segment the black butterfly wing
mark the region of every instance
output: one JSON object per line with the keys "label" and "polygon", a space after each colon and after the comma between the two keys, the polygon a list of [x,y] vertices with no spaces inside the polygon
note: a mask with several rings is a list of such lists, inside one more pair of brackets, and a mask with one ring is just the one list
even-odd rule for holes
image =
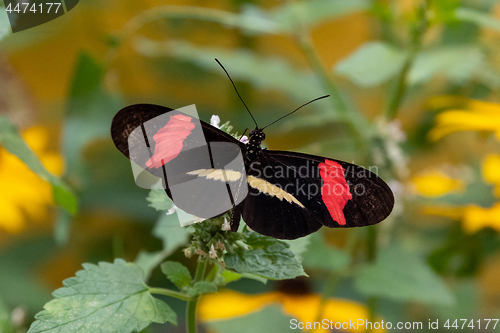
{"label": "black butterfly wing", "polygon": [[286,239],[293,239],[307,235],[317,230],[323,225],[330,227],[355,227],[375,224],[385,219],[393,209],[394,199],[392,192],[385,182],[375,174],[359,166],[345,162],[312,155],[282,151],[272,151],[264,150],[257,162],[249,166],[248,173],[249,193],[241,209],[244,221],[254,230],[265,235]]}
{"label": "black butterfly wing", "polygon": [[[211,218],[230,209],[245,198],[247,191],[244,174],[244,166],[240,151],[244,144],[227,134],[208,124],[182,112],[161,106],[145,104],[127,106],[115,115],[112,123],[111,134],[116,147],[143,170],[162,179],[165,190],[177,206],[188,213],[203,218]],[[139,186],[142,174],[135,178]]]}

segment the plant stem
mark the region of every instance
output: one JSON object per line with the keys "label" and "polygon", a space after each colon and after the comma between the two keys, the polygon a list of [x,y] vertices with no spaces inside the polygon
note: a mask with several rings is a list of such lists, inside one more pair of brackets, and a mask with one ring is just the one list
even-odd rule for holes
{"label": "plant stem", "polygon": [[[333,295],[341,279],[349,274],[349,268],[347,268],[338,272],[330,272],[329,276],[323,289],[320,302],[316,316],[315,323],[321,321],[325,307],[329,298]],[[349,255],[349,258],[352,258],[353,253],[355,244],[358,237],[358,233],[355,228],[349,232],[344,249]]]}
{"label": "plant stem", "polygon": [[427,14],[427,10],[429,6],[429,1],[426,1],[417,9],[418,13],[418,20],[412,28],[412,39],[409,53],[398,76],[396,87],[395,91],[389,103],[386,113],[386,118],[389,120],[396,118],[397,114],[408,87],[408,75],[410,70],[413,65],[422,45],[422,38],[428,26]]}
{"label": "plant stem", "polygon": [[[186,321],[187,327],[187,333],[196,333],[196,309],[198,298],[198,296],[194,296],[188,301],[186,311],[187,323]],[[207,265],[207,259],[200,259],[197,266],[194,280],[193,284],[202,280],[204,276]]]}
{"label": "plant stem", "polygon": [[164,295],[176,298],[182,300],[186,301],[190,301],[192,298],[192,297],[182,293],[167,289],[161,288],[149,288],[149,292],[153,294],[157,294]]}
{"label": "plant stem", "polygon": [[313,70],[320,78],[325,90],[330,94],[333,108],[338,112],[342,119],[348,126],[351,133],[359,144],[363,142],[363,133],[365,133],[362,129],[366,123],[366,119],[350,107],[338,89],[334,84],[329,74],[325,69],[314,47],[308,28],[304,24],[298,31],[297,29],[297,34],[299,45],[306,59]]}

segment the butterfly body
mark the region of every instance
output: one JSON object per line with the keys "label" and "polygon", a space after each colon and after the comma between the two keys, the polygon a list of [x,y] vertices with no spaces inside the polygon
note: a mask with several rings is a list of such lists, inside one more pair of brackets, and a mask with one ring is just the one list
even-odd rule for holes
{"label": "butterfly body", "polygon": [[178,207],[193,215],[205,218],[215,217],[232,208],[231,229],[237,231],[241,216],[251,229],[265,235],[283,239],[295,239],[319,230],[322,226],[343,228],[364,226],[378,223],[388,216],[394,204],[394,198],[388,185],[375,174],[357,165],[324,157],[292,152],[262,149],[261,144],[265,137],[264,130],[257,128],[249,133],[249,142],[245,144],[213,126],[176,110],[155,105],[139,104],[129,106],[119,111],[113,120],[112,136],[116,146],[122,153],[151,174],[161,178],[166,192]]}

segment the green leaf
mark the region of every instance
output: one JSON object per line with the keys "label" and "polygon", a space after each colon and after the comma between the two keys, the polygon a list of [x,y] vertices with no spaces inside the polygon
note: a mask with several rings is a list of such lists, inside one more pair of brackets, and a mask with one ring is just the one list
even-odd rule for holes
{"label": "green leaf", "polygon": [[189,228],[185,228],[180,226],[176,216],[176,214],[167,215],[163,212],[158,219],[154,228],[153,229],[153,235],[163,240],[163,250],[154,253],[150,253],[145,251],[141,251],[135,261],[136,264],[143,269],[147,280],[154,269],[166,258],[176,251],[179,247],[188,243],[191,233]]}
{"label": "green leaf", "polygon": [[303,255],[303,265],[309,269],[317,269],[337,272],[346,268],[350,261],[349,255],[345,252],[326,244],[321,234],[317,233],[311,237],[311,242],[307,250]]}
{"label": "green leaf", "polygon": [[281,240],[261,235],[255,232],[249,232],[247,242],[251,249],[245,250],[239,248],[232,252],[225,254],[224,259],[227,267],[234,270],[239,273],[249,273],[258,275],[270,279],[276,280],[291,279],[302,275],[307,276],[304,271],[300,262],[296,259],[294,254],[289,249],[289,245]]}
{"label": "green leaf", "polygon": [[172,253],[178,248],[183,245],[187,244],[189,240],[191,233],[190,229],[185,227],[181,227],[178,220],[176,214],[167,215],[164,213],[160,215],[160,216],[153,229],[153,235],[163,241],[163,246],[165,251]]}
{"label": "green leaf", "polygon": [[191,275],[189,271],[185,266],[178,262],[167,261],[162,264],[161,267],[162,272],[166,275],[169,280],[181,290],[188,287],[191,283],[192,279]]}
{"label": "green leaf", "polygon": [[264,284],[266,284],[268,280],[265,278],[255,274],[247,273],[242,273],[242,274],[231,271],[226,269],[222,272],[221,276],[223,277],[225,281],[224,285],[228,284],[228,283],[236,281],[242,279],[240,278],[245,278],[255,280],[260,282]]}
{"label": "green leaf", "polygon": [[7,307],[1,298],[0,299],[0,332],[3,333],[12,333],[16,332],[11,322],[11,317]]}
{"label": "green leaf", "polygon": [[356,288],[364,295],[369,296],[383,297],[399,301],[409,301],[440,305],[452,305],[454,301],[454,297],[440,278],[426,263],[423,259],[414,253],[407,252],[397,246],[392,246],[382,250],[379,255],[375,263],[361,270],[355,281]]}
{"label": "green leaf", "polygon": [[296,257],[299,261],[302,261],[302,256],[307,249],[310,244],[311,240],[311,235],[307,235],[309,236],[299,238],[294,240],[284,240],[282,241],[286,242],[289,246],[290,251],[294,253]]}
{"label": "green leaf", "polygon": [[417,57],[409,73],[408,79],[410,84],[417,84],[426,82],[432,79],[435,75],[442,74],[454,81],[460,83],[470,79],[476,69],[478,69],[483,62],[484,56],[480,49],[476,46],[464,46],[459,46],[442,47],[430,50],[420,52]]}
{"label": "green leaf", "polygon": [[154,208],[158,211],[163,211],[168,210],[173,207],[173,203],[171,199],[169,198],[164,189],[152,189],[149,193],[148,197],[145,199],[150,202],[149,207],[153,207]]}
{"label": "green leaf", "polygon": [[144,283],[142,270],[134,264],[127,263],[120,259],[116,259],[113,264],[102,262],[98,265],[88,264],[83,264],[84,270],[77,272],[75,277],[63,281],[64,286],[53,293],[55,299],[49,302],[44,306],[45,310],[36,315],[36,320],[31,326],[28,332],[71,333],[81,330],[113,333],[118,332],[124,333],[142,330],[153,322],[160,323],[170,322],[177,325],[176,314],[168,305],[152,296]]}
{"label": "green leaf", "polygon": [[406,57],[405,52],[401,51],[390,45],[384,42],[377,41],[375,42],[368,42],[363,45],[348,57],[340,61],[334,68],[336,74],[345,76],[357,85],[367,87],[375,86],[384,82],[396,75],[403,65]]}
{"label": "green leaf", "polygon": [[78,207],[77,199],[68,186],[59,178],[51,173],[45,168],[36,154],[31,150],[22,137],[17,127],[12,124],[6,117],[0,117],[0,145],[4,147],[7,151],[16,156],[32,171],[44,180],[49,182],[53,188],[53,195],[55,203],[61,206],[71,214],[76,214]]}
{"label": "green leaf", "polygon": [[456,19],[463,21],[474,23],[480,26],[493,29],[495,30],[500,31],[500,21],[499,19],[487,14],[487,13],[472,9],[468,8],[457,8],[454,13]]}
{"label": "green leaf", "polygon": [[5,12],[5,7],[2,5],[0,5],[0,41],[6,36],[10,34],[11,32],[11,28],[9,19],[6,10]]}
{"label": "green leaf", "polygon": [[95,140],[104,138],[109,139],[109,127],[115,114],[123,105],[121,98],[109,94],[104,87],[104,79],[105,71],[102,65],[88,53],[81,53],[77,60],[70,89],[69,100],[66,113],[66,118],[64,132],[64,152],[66,159],[67,169],[80,176],[85,175],[86,165],[82,155],[84,148],[91,142]]}
{"label": "green leaf", "polygon": [[219,321],[211,321],[206,323],[207,327],[212,331],[220,333],[228,333],[241,332],[243,327],[245,333],[260,333],[264,332],[283,333],[291,331],[290,326],[292,317],[285,315],[279,306],[274,305],[266,307],[260,311],[243,316]]}
{"label": "green leaf", "polygon": [[288,2],[284,5],[272,10],[269,15],[270,18],[280,23],[280,24],[285,31],[292,32],[303,24],[312,25],[320,24],[322,21],[335,18],[358,11],[365,10],[370,8],[370,2],[366,0],[332,1],[330,0],[311,0],[307,1]]}
{"label": "green leaf", "polygon": [[226,269],[221,274],[225,281],[225,284],[235,281],[239,280],[243,277],[242,274],[236,273]]}
{"label": "green leaf", "polygon": [[60,247],[67,244],[69,239],[72,220],[71,216],[66,210],[59,209],[57,212],[57,216],[56,220],[54,224],[54,238],[56,242]]}
{"label": "green leaf", "polygon": [[280,27],[278,23],[271,20],[263,13],[257,13],[254,11],[245,11],[241,14],[231,12],[212,8],[192,6],[166,5],[153,8],[155,11],[147,11],[135,18],[139,22],[145,24],[151,21],[168,18],[181,19],[194,19],[222,24],[227,27],[240,29],[247,33],[265,33],[272,34],[280,32]]}
{"label": "green leaf", "polygon": [[193,287],[188,290],[188,294],[191,296],[195,296],[200,295],[204,293],[212,293],[217,292],[217,287],[214,283],[206,281],[200,281],[195,283]]}
{"label": "green leaf", "polygon": [[273,89],[285,92],[292,98],[302,101],[307,100],[324,92],[323,88],[311,73],[293,68],[284,58],[265,58],[247,50],[232,50],[217,48],[200,47],[184,41],[173,41],[166,43],[161,43],[145,39],[139,39],[136,44],[137,51],[150,57],[170,56],[191,62],[218,75],[225,75],[218,64],[214,61],[214,57],[220,59],[226,68],[230,69],[231,77],[236,80],[244,80],[262,89]]}

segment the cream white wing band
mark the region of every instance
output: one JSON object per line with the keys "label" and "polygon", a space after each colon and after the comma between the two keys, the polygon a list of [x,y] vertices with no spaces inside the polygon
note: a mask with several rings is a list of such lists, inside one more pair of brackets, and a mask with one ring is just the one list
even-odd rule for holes
{"label": "cream white wing band", "polygon": [[195,175],[199,177],[204,177],[208,179],[216,180],[224,182],[227,181],[238,181],[241,177],[241,173],[237,171],[232,170],[216,169],[200,169],[198,170],[191,171],[186,174],[191,175]]}
{"label": "cream white wing band", "polygon": [[264,193],[277,198],[282,201],[285,200],[290,203],[294,203],[303,208],[305,208],[301,202],[297,200],[294,196],[285,191],[279,187],[264,180],[253,176],[247,176],[247,180],[249,185],[254,188]]}

